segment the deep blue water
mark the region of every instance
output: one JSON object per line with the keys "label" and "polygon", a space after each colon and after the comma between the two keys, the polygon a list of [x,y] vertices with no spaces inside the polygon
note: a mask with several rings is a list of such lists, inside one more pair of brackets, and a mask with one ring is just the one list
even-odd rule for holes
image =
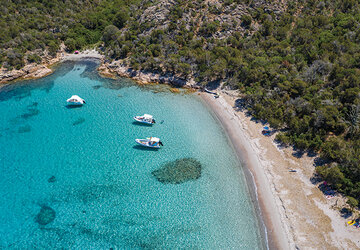
{"label": "deep blue water", "polygon": [[[50,248],[135,249],[152,248],[239,249],[261,249],[264,245],[242,169],[221,127],[195,94],[173,94],[163,85],[141,87],[126,79],[112,80],[100,78],[95,71],[96,63],[89,62],[65,63],[58,67],[54,74],[39,80],[18,82],[0,89],[0,198],[0,248]],[[199,161],[202,166],[200,178],[179,184],[161,184],[151,173],[168,162],[185,157],[192,157]],[[149,136],[160,137],[165,146],[159,150],[145,150],[135,146],[135,138],[144,138]],[[144,113],[153,114],[158,123],[151,127],[134,124],[132,117]],[[88,102],[82,108],[67,109],[65,100],[75,93]],[[42,207],[55,212],[55,219],[44,226],[39,223],[38,215]]]}

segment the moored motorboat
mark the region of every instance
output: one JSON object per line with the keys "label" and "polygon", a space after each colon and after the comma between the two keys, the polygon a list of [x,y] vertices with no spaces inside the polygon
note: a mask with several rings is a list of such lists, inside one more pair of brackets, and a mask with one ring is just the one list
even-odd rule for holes
{"label": "moored motorboat", "polygon": [[76,106],[80,106],[84,104],[85,104],[85,100],[76,95],[71,96],[68,100],[67,98],[67,101],[68,105]]}
{"label": "moored motorboat", "polygon": [[151,125],[155,123],[155,120],[152,115],[146,114],[142,115],[144,116],[135,116],[134,119],[138,122],[147,124]]}
{"label": "moored motorboat", "polygon": [[137,143],[142,146],[153,148],[160,148],[160,146],[164,146],[163,145],[159,138],[155,137],[149,137],[151,138],[141,139],[135,139],[136,143]]}

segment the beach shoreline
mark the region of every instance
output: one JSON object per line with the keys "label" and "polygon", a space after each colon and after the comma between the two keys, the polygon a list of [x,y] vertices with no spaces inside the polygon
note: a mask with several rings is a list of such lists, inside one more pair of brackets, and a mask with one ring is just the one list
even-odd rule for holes
{"label": "beach shoreline", "polygon": [[254,189],[249,185],[250,190],[255,193],[256,198],[260,211],[260,224],[262,220],[265,224],[265,239],[266,243],[270,249],[289,249],[290,244],[287,235],[280,219],[280,215],[275,214],[278,210],[275,203],[274,197],[268,188],[269,184],[261,171],[259,162],[251,151],[251,147],[245,143],[246,141],[244,131],[239,126],[239,124],[232,116],[230,107],[223,106],[225,103],[218,105],[221,100],[214,99],[213,96],[205,93],[200,93],[201,98],[214,114],[224,129],[243,167],[248,184],[253,183],[254,185]]}
{"label": "beach shoreline", "polygon": [[[344,204],[345,200],[340,195],[327,200],[316,184],[312,183],[311,179],[314,175],[315,169],[313,165],[314,156],[295,157],[292,148],[280,148],[274,141],[276,135],[268,136],[262,135],[263,124],[253,119],[242,110],[234,110],[237,95],[235,91],[220,91],[220,97],[216,98],[212,94],[204,93],[199,93],[202,100],[214,114],[224,129],[243,167],[250,191],[256,192],[257,201],[260,208],[259,215],[264,222],[266,230],[269,249],[353,249],[360,248],[359,230],[354,227],[346,226],[346,221],[341,216],[337,208]],[[255,188],[251,191],[253,183]]]}

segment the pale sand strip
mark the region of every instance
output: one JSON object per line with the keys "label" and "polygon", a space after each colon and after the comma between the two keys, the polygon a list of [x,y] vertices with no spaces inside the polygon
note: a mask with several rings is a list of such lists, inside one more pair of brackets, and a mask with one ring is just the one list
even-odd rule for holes
{"label": "pale sand strip", "polygon": [[[252,121],[244,112],[236,111],[233,108],[237,93],[228,91],[226,95],[223,91],[220,98],[215,99],[209,94],[201,93],[201,97],[208,105],[222,124],[243,164],[253,174],[263,218],[265,222],[268,233],[270,249],[360,249],[360,230],[353,227],[346,226],[346,222],[333,207],[345,201],[339,196],[328,201],[318,188],[310,180],[314,173],[313,158],[305,156],[298,158],[294,157],[291,149],[280,149],[273,143],[274,137],[266,137],[261,134],[263,124]],[[290,169],[296,169],[297,173],[289,172]]]}
{"label": "pale sand strip", "polygon": [[271,248],[282,249],[289,249],[289,241],[278,211],[277,205],[270,188],[270,184],[264,173],[260,160],[246,137],[244,129],[241,125],[241,123],[236,115],[234,115],[234,110],[222,97],[214,99],[212,95],[206,94],[201,94],[201,96],[218,118],[232,143],[243,164],[250,170],[254,178],[255,184],[257,188],[257,193],[259,202],[266,226],[269,239],[269,245]]}
{"label": "pale sand strip", "polygon": [[72,53],[72,54],[67,53],[63,52],[62,54],[61,61],[77,61],[87,59],[98,59],[100,60],[104,58],[104,56],[94,49],[92,50],[88,50],[82,51],[77,54]]}

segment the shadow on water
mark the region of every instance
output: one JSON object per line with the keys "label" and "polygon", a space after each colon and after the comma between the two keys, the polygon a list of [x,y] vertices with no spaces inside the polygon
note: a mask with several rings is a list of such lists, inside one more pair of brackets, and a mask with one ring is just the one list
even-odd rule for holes
{"label": "shadow on water", "polygon": [[72,123],[73,127],[74,126],[81,124],[85,122],[85,118],[81,117],[79,118]]}
{"label": "shadow on water", "polygon": [[82,108],[82,105],[65,105],[65,108],[69,109],[73,109]]}
{"label": "shadow on water", "polygon": [[152,127],[152,124],[148,124],[135,121],[131,123],[134,124],[132,125],[147,127]]}
{"label": "shadow on water", "polygon": [[133,148],[136,149],[146,151],[156,151],[160,148],[152,148],[139,145],[134,145]]}

